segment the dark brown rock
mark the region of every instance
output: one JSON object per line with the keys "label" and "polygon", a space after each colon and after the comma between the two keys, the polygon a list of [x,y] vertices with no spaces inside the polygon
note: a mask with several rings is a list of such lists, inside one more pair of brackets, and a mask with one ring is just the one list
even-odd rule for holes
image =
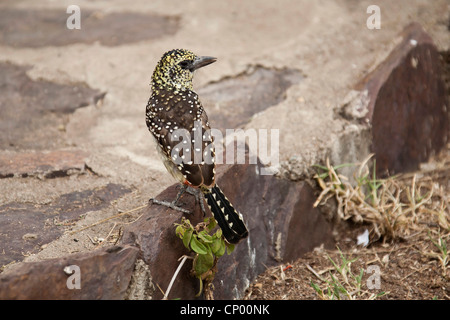
{"label": "dark brown rock", "polygon": [[[322,244],[329,248],[333,243],[330,226],[318,210],[313,208],[314,199],[312,190],[305,182],[294,182],[267,175],[259,175],[260,164],[248,164],[223,165],[218,167],[218,184],[237,209],[242,212],[247,222],[250,234],[248,238],[237,245],[233,253],[220,258],[214,282],[214,298],[219,299],[231,299],[240,297],[250,282],[268,267],[283,261],[291,261]],[[135,244],[140,247],[144,261],[149,265],[153,280],[165,291],[179,263],[177,260],[183,255],[188,253],[181,241],[176,237],[174,224],[181,220],[182,214],[171,209],[156,205],[150,205],[142,218],[125,230],[123,240],[125,244]],[[188,274],[192,263],[188,260],[179,274],[170,294],[169,298],[193,299],[199,288],[197,280]],[[174,199],[178,189],[173,185],[156,198],[170,201]],[[194,214],[186,217],[194,224],[204,219],[197,205]],[[194,202],[192,195],[184,194],[180,201],[185,203],[184,208],[193,208]],[[162,297],[161,293],[156,291],[154,298],[158,299]]]}
{"label": "dark brown rock", "polygon": [[[150,273],[154,284],[160,287],[161,289],[166,290],[171,279],[179,264],[178,259],[184,255],[189,253],[180,240],[175,234],[175,228],[174,224],[180,222],[183,215],[181,212],[163,206],[150,204],[145,210],[142,217],[136,222],[125,228],[122,242],[126,245],[137,245],[140,249],[140,256],[149,267]],[[199,289],[197,280],[189,275],[191,265],[190,260],[183,267],[171,292],[170,298],[179,298],[186,299],[193,298]],[[196,208],[194,197],[186,193],[179,199],[184,208],[194,209],[194,213],[186,216],[194,225],[203,220],[203,216],[198,205]],[[178,191],[177,185],[173,185],[164,191],[156,197],[159,200],[173,201]],[[161,299],[162,297],[160,290],[153,291],[152,299]]]}
{"label": "dark brown rock", "polygon": [[426,161],[431,155],[440,151],[447,143],[450,131],[449,122],[449,108],[444,79],[444,65],[439,53],[430,37],[418,23],[411,23],[401,34],[403,40],[377,68],[362,80],[357,89],[361,91],[367,90],[369,99],[366,118],[372,125],[372,149],[375,154],[378,175],[382,175],[408,171],[418,168],[419,163]]}
{"label": "dark brown rock", "polygon": [[[51,300],[101,299],[108,300],[125,298],[127,290],[138,254],[138,249],[134,247],[110,247],[87,253],[71,255],[63,258],[29,263],[21,263],[18,267],[0,275],[0,299],[42,299]],[[70,276],[75,275],[74,271],[68,272],[63,269],[69,266],[79,266],[80,288],[70,287],[77,282]]]}
{"label": "dark brown rock", "polygon": [[312,188],[304,181],[296,182],[278,178],[270,175],[257,175],[261,168],[260,164],[254,165],[241,165],[223,166],[219,171],[220,175],[218,182],[221,187],[235,206],[244,214],[249,227],[250,235],[248,239],[237,246],[232,255],[224,257],[218,267],[218,272],[214,283],[215,287],[214,297],[218,299],[232,299],[240,297],[248,285],[252,281],[269,266],[275,265],[281,262],[287,262],[295,260],[304,254],[323,244],[327,248],[331,248],[334,242],[331,233],[331,227],[320,212],[312,206],[315,201]]}

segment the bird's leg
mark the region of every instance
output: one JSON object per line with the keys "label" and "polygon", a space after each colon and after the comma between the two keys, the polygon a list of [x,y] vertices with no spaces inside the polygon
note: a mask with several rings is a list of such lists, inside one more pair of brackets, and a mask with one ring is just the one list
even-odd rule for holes
{"label": "bird's leg", "polygon": [[177,187],[180,189],[174,201],[173,202],[174,204],[178,204],[177,203],[182,195],[183,195],[183,193],[187,191],[188,186],[184,184],[179,184]]}
{"label": "bird's leg", "polygon": [[199,203],[204,217],[206,216],[206,210],[204,204],[205,199],[202,191],[198,188],[193,188],[188,186],[188,187],[185,191],[190,194],[194,196],[197,203]]}
{"label": "bird's leg", "polygon": [[188,214],[192,213],[188,210],[177,206],[177,203],[183,193],[187,191],[186,190],[188,186],[183,184],[180,189],[174,201],[171,202],[162,200],[158,200],[153,198],[149,199],[149,203],[151,201],[152,203],[165,206],[170,208],[184,213]]}

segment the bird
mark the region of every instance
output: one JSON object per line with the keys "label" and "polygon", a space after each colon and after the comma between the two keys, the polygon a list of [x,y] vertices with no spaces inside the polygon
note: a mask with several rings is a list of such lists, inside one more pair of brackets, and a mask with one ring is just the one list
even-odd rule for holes
{"label": "bird", "polygon": [[236,244],[248,236],[248,229],[244,221],[243,215],[235,209],[216,182],[214,142],[208,117],[197,94],[193,88],[193,77],[195,71],[216,61],[216,57],[206,56],[198,56],[188,49],[174,49],[164,53],[156,66],[152,75],[151,86],[152,91],[146,107],[146,124],[156,143],[158,152],[168,172],[181,183],[181,188],[173,202],[151,199],[153,203],[161,204],[186,213],[190,212],[176,205],[181,195],[187,190],[195,195],[205,215],[205,211],[203,203],[205,199],[227,242],[231,244]]}

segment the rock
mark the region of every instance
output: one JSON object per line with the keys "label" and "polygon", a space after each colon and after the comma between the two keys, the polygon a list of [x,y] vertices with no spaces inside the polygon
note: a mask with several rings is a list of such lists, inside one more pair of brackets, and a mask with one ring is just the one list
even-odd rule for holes
{"label": "rock", "polygon": [[[138,249],[134,247],[120,247],[116,246],[97,250],[91,252],[72,255],[63,258],[27,263],[22,263],[15,268],[0,274],[0,300],[9,299],[28,299],[62,300],[69,299],[73,300],[82,299],[102,299],[106,300],[117,299],[122,299],[126,297],[127,290],[138,254]],[[79,278],[79,287],[75,286]]]}
{"label": "rock", "polygon": [[85,169],[85,163],[88,153],[80,150],[54,150],[56,151],[42,152],[25,151],[23,152],[10,152],[6,151],[0,152],[0,178],[21,177],[37,176],[45,178],[52,178],[70,175],[74,173],[82,173]]}
{"label": "rock", "polygon": [[371,123],[372,129],[372,150],[375,154],[378,175],[393,174],[418,169],[420,163],[426,161],[432,155],[440,151],[447,143],[450,131],[449,122],[449,109],[444,79],[444,67],[440,55],[431,38],[418,23],[410,23],[401,34],[402,41],[378,67],[364,78],[355,88],[361,92],[367,92],[368,100],[364,101],[367,111],[364,116],[364,120]]}
{"label": "rock", "polygon": [[49,204],[40,204],[17,202],[11,202],[0,205],[0,221],[1,229],[0,246],[2,254],[0,254],[0,266],[8,264],[14,261],[20,261],[24,258],[24,254],[36,253],[45,245],[58,238],[64,233],[65,229],[64,223],[71,222],[78,220],[80,216],[90,211],[96,211],[109,207],[112,201],[132,191],[131,189],[119,184],[109,183],[105,186],[88,190],[76,191],[64,194],[57,198]]}
{"label": "rock", "polygon": [[[97,42],[107,46],[114,46],[173,35],[178,29],[179,21],[178,17],[168,17],[155,14],[127,12],[108,12],[104,10],[94,11],[82,7],[80,15],[80,26],[83,31],[67,29],[66,23],[72,13],[66,15],[66,9],[40,9],[28,8],[24,9],[10,8],[4,8],[0,13],[0,43],[7,46],[36,48],[50,46],[62,46],[77,43],[84,43],[91,44]],[[37,30],[45,30],[45,32],[33,32]],[[28,21],[24,25],[22,21]]]}
{"label": "rock", "polygon": [[245,72],[234,77],[226,78],[216,82],[209,84],[198,90],[198,94],[202,98],[202,102],[205,106],[209,106],[207,115],[215,128],[221,130],[224,135],[226,129],[243,127],[252,117],[268,108],[277,104],[286,98],[286,92],[293,84],[297,84],[303,80],[303,75],[298,70],[290,69],[284,69],[278,70],[270,69],[260,66],[256,66],[250,68]]}
{"label": "rock", "polygon": [[147,300],[152,299],[153,293],[156,289],[152,282],[152,276],[148,265],[141,259],[137,259],[135,266],[134,271],[131,277],[130,283],[127,290],[126,297],[124,297],[128,300]]}
{"label": "rock", "polygon": [[221,168],[218,183],[232,202],[244,215],[248,224],[250,235],[246,241],[239,244],[231,255],[225,257],[219,262],[218,271],[214,282],[215,288],[214,295],[215,299],[236,299],[240,297],[249,284],[253,280],[268,267],[284,262],[296,260],[304,254],[322,245],[327,248],[332,248],[335,243],[331,234],[332,229],[319,210],[312,207],[315,200],[312,188],[304,181],[296,182],[278,178],[268,175],[259,175],[261,165],[239,165],[225,166]]}
{"label": "rock", "polygon": [[[182,213],[164,206],[151,204],[145,209],[142,217],[136,222],[124,228],[124,232],[122,244],[137,246],[140,250],[140,256],[147,265],[153,284],[148,284],[155,287],[159,286],[162,290],[166,290],[171,279],[179,264],[178,259],[182,256],[189,253],[183,245],[179,238],[176,237],[174,223],[179,223],[182,217]],[[189,275],[189,263],[185,263],[171,291],[170,298],[192,299],[198,291],[198,281]],[[175,197],[178,191],[177,185],[173,185],[161,193],[156,198],[160,200],[172,201]],[[159,289],[151,290],[142,288],[140,291],[148,292],[140,298],[147,299],[161,299],[163,295]],[[192,196],[185,193],[180,200],[184,208],[195,208],[194,200]],[[197,206],[194,214],[186,216],[194,225],[204,219],[198,207]],[[135,292],[134,288],[129,291]]]}
{"label": "rock", "polygon": [[64,140],[64,130],[68,115],[83,107],[96,104],[103,100],[106,93],[89,87],[86,83],[61,84],[41,79],[34,80],[29,77],[28,73],[33,67],[13,64],[8,62],[0,62],[0,129],[3,133],[0,137],[0,146],[1,150],[22,149],[43,150],[58,147],[64,147],[68,144]]}
{"label": "rock", "polygon": [[[322,244],[330,248],[333,244],[330,226],[320,212],[312,206],[315,200],[311,187],[305,182],[295,182],[266,175],[259,175],[261,164],[244,164],[222,165],[217,168],[218,184],[236,208],[243,213],[250,232],[249,237],[237,245],[235,251],[230,255],[220,257],[214,283],[214,299],[232,299],[239,298],[252,280],[269,266],[285,261],[295,260],[303,254]],[[162,290],[166,289],[179,263],[177,259],[188,253],[181,241],[176,237],[174,224],[181,220],[182,214],[166,207],[150,204],[140,221],[131,225],[124,231],[123,244],[139,246],[143,260],[147,263],[153,280]],[[169,298],[193,299],[198,291],[198,280],[189,275],[191,264],[189,260],[182,268],[170,293]],[[171,186],[156,198],[163,200],[173,200],[177,192],[176,186]],[[204,219],[197,204],[194,214],[186,216],[194,225]],[[180,201],[184,203],[184,208],[194,208],[194,198],[190,195],[184,194]],[[153,298],[160,299],[163,294],[155,289]]]}

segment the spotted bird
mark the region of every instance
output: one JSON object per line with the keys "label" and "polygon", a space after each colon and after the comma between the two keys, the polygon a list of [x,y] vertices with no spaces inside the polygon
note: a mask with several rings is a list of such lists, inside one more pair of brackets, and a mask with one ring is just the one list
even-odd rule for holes
{"label": "spotted bird", "polygon": [[248,230],[243,220],[243,216],[233,206],[216,183],[213,138],[210,131],[210,126],[207,115],[197,95],[193,90],[193,76],[195,70],[215,62],[217,58],[206,56],[198,56],[188,50],[180,49],[175,49],[165,53],[157,64],[152,76],[151,88],[152,92],[146,108],[146,124],[155,139],[158,151],[169,173],[182,184],[182,188],[173,202],[169,202],[152,199],[156,203],[166,205],[174,209],[186,212],[186,210],[177,206],[177,202],[184,191],[189,188],[196,194],[203,209],[203,198],[205,198],[226,240],[230,243],[237,243],[248,236]]}

